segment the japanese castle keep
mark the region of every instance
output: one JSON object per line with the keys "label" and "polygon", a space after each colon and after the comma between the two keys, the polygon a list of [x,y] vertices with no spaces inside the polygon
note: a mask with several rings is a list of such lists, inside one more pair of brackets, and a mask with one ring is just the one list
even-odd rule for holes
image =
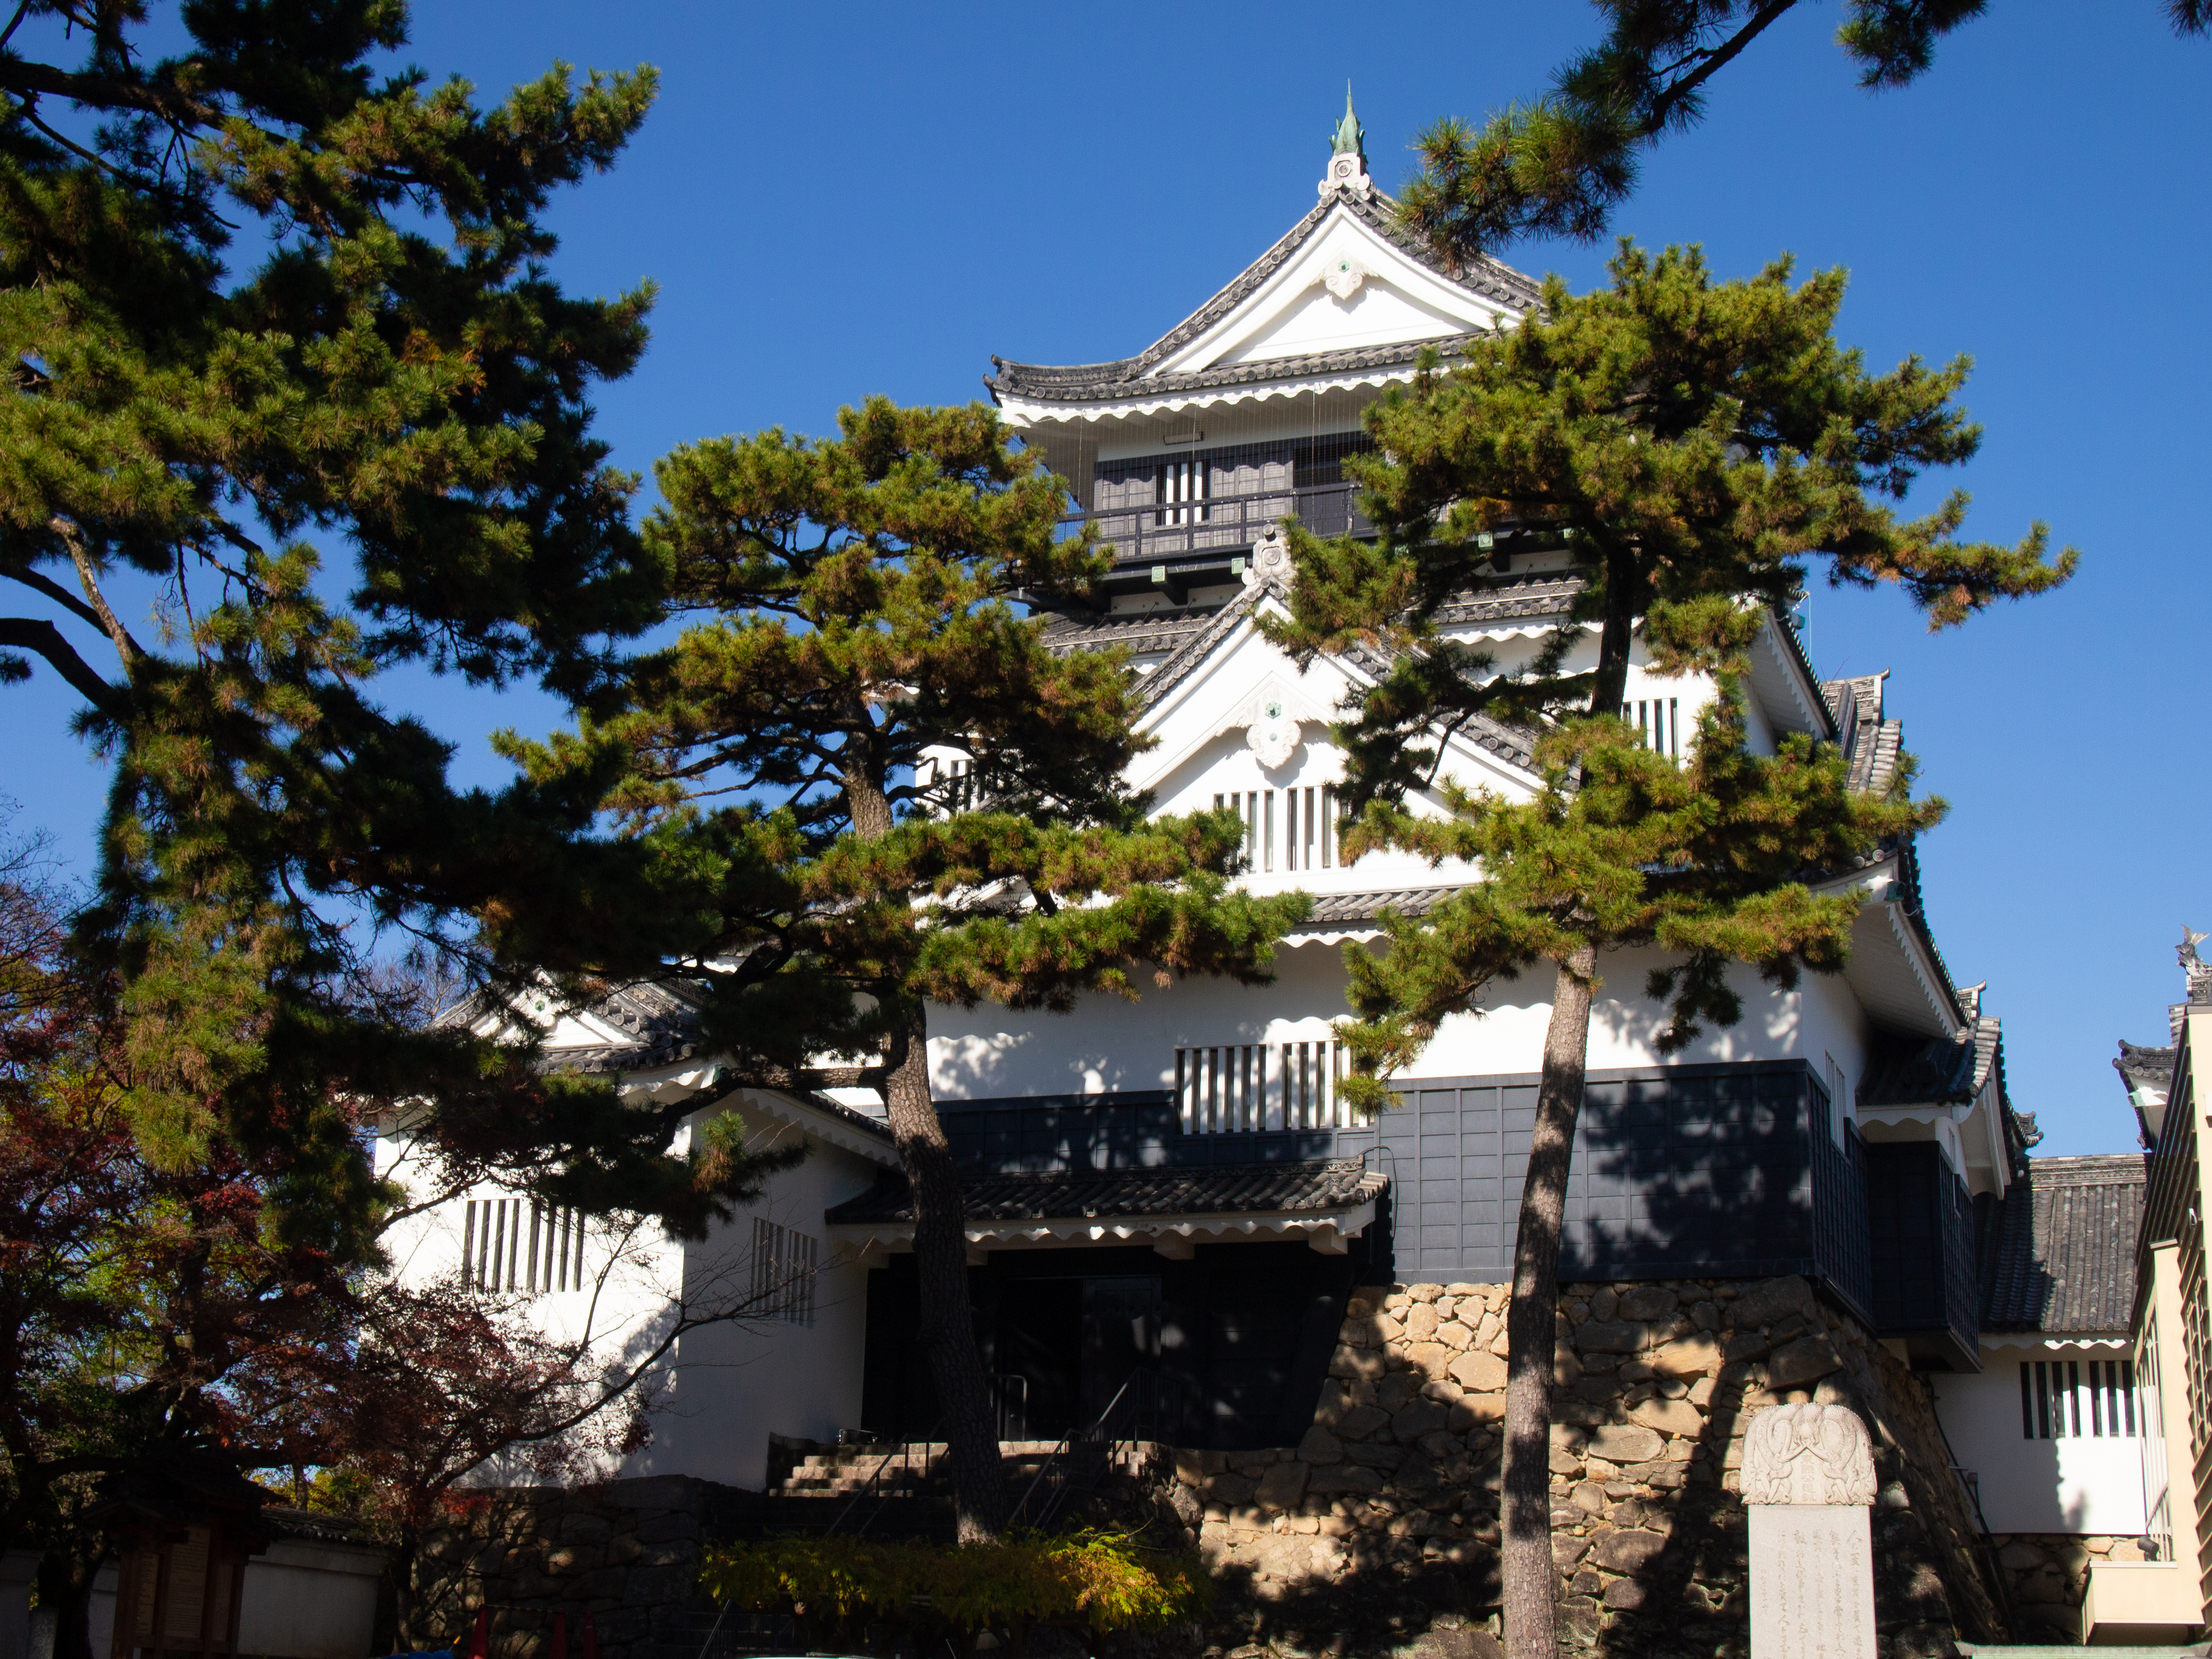
{"label": "japanese castle keep", "polygon": [[[1311,206],[1251,264],[1152,343],[1121,361],[1063,367],[993,359],[988,392],[1114,552],[1099,608],[1051,617],[1053,649],[1129,648],[1153,745],[1129,775],[1166,813],[1232,805],[1246,821],[1249,887],[1315,896],[1268,987],[1197,981],[1066,1014],[933,1013],[932,1082],[963,1170],[977,1329],[1007,1442],[1052,1445],[1112,1415],[1164,1516],[1206,1554],[1227,1594],[1292,1650],[1376,1620],[1461,1658],[1490,1650],[1505,1296],[1550,980],[1501,985],[1480,1015],[1449,1020],[1379,1117],[1358,1121],[1337,1097],[1346,942],[1374,939],[1383,908],[1417,914],[1473,874],[1392,854],[1340,860],[1332,710],[1382,665],[1355,654],[1297,667],[1255,628],[1294,578],[1275,526],[1290,515],[1328,534],[1364,528],[1345,459],[1363,448],[1362,410],[1420,357],[1526,315],[1538,287],[1502,264],[1449,269],[1398,228],[1348,107]],[[1563,1639],[1612,1653],[1744,1650],[1743,1516],[1735,1477],[1749,1413],[1786,1400],[1844,1402],[1867,1419],[1876,1450],[1876,1613],[1885,1653],[1950,1653],[1952,1640],[2080,1639],[2087,1565],[2154,1556],[2130,1346],[2142,1157],[2032,1160],[2034,1125],[2009,1105],[2001,1024],[1978,987],[1956,984],[1930,932],[1910,843],[1835,881],[1864,893],[1848,971],[1781,992],[1742,969],[1743,1020],[1663,1057],[1643,957],[1603,960],[1568,1212],[1552,1458]],[[549,1014],[550,1058],[811,1149],[745,1216],[702,1244],[609,1231],[487,1190],[427,1216],[407,1269],[528,1292],[549,1330],[601,1324],[609,1352],[653,1340],[691,1285],[732,1273],[775,1288],[768,1319],[688,1332],[671,1352],[652,1439],[588,1493],[512,1492],[493,1522],[524,1541],[586,1504],[620,1538],[680,1538],[877,1479],[887,1450],[927,1440],[940,1414],[916,1350],[910,1204],[877,1098],[729,1091],[699,1042],[684,986],[669,981]],[[1799,732],[1841,747],[1862,787],[1886,782],[1901,751],[1883,675],[1822,680],[1787,617],[1768,616],[1747,684],[1755,743]],[[1577,580],[1563,548],[1516,537],[1444,618],[1509,665],[1559,625]],[[520,1608],[574,1605],[548,1551],[514,1547],[493,1568],[458,1541],[424,1567],[463,1601]],[[1625,711],[1656,749],[1676,754],[1714,687],[1636,665]],[[1510,797],[1534,788],[1528,733],[1480,722],[1449,744],[1447,772]],[[640,1659],[667,1636],[653,1595],[607,1568],[597,1580],[609,1659]],[[631,1577],[681,1565],[683,1549],[658,1545]]]}

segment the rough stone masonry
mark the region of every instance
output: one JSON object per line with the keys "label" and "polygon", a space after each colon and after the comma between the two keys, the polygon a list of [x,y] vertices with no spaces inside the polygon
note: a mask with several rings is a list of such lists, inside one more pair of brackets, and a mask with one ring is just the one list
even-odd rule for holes
{"label": "rough stone masonry", "polygon": [[[1884,1659],[1952,1652],[1954,1638],[2002,1639],[2007,1628],[1996,1574],[1952,1475],[1924,1388],[1855,1321],[1795,1277],[1739,1283],[1698,1279],[1568,1288],[1559,1312],[1552,1444],[1553,1547],[1564,1643],[1613,1656],[1747,1652],[1747,1518],[1735,1487],[1748,1416],[1762,1406],[1809,1400],[1850,1405],[1872,1432],[1880,1486],[1874,1513],[1877,1631]],[[1310,1431],[1297,1449],[1248,1453],[1176,1453],[1176,1467],[1208,1565],[1249,1617],[1249,1648],[1273,1652],[1340,1650],[1352,1585],[1370,1607],[1399,1584],[1419,1602],[1399,1620],[1409,1634],[1446,1603],[1452,1616],[1425,1646],[1487,1652],[1494,1630],[1497,1501],[1504,1376],[1506,1285],[1451,1284],[1364,1289],[1352,1297]]]}

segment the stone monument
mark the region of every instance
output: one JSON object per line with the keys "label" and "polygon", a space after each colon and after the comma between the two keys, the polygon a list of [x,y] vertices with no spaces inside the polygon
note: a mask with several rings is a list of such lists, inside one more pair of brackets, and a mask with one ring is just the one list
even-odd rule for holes
{"label": "stone monument", "polygon": [[1753,1418],[1747,1436],[1740,1478],[1743,1499],[1748,1508],[1752,1659],[1876,1659],[1869,1507],[1876,1493],[1870,1437],[1856,1413],[1841,1404],[1799,1403],[1771,1407]]}

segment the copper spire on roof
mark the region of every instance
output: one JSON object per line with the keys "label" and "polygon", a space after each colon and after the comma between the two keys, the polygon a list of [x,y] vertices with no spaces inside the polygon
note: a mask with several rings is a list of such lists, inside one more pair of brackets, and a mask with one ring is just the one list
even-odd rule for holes
{"label": "copper spire on roof", "polygon": [[1364,131],[1354,112],[1351,84],[1347,80],[1346,100],[1344,116],[1334,132],[1332,141],[1332,155],[1352,155],[1358,156],[1364,172]]}

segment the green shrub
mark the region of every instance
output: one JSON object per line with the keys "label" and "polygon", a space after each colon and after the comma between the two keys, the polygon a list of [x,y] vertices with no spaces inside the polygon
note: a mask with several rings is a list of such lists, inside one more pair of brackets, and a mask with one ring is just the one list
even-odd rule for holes
{"label": "green shrub", "polygon": [[1089,1532],[1064,1538],[1024,1533],[987,1544],[946,1547],[921,1542],[876,1542],[853,1537],[783,1536],[710,1549],[700,1571],[702,1586],[718,1600],[751,1610],[790,1606],[803,1615],[842,1626],[857,1613],[884,1620],[939,1624],[965,1631],[1002,1627],[1018,1633],[1037,1626],[1086,1626],[1097,1633],[1156,1629],[1203,1618],[1211,1607],[1212,1585],[1194,1557],[1142,1549],[1127,1534]]}

